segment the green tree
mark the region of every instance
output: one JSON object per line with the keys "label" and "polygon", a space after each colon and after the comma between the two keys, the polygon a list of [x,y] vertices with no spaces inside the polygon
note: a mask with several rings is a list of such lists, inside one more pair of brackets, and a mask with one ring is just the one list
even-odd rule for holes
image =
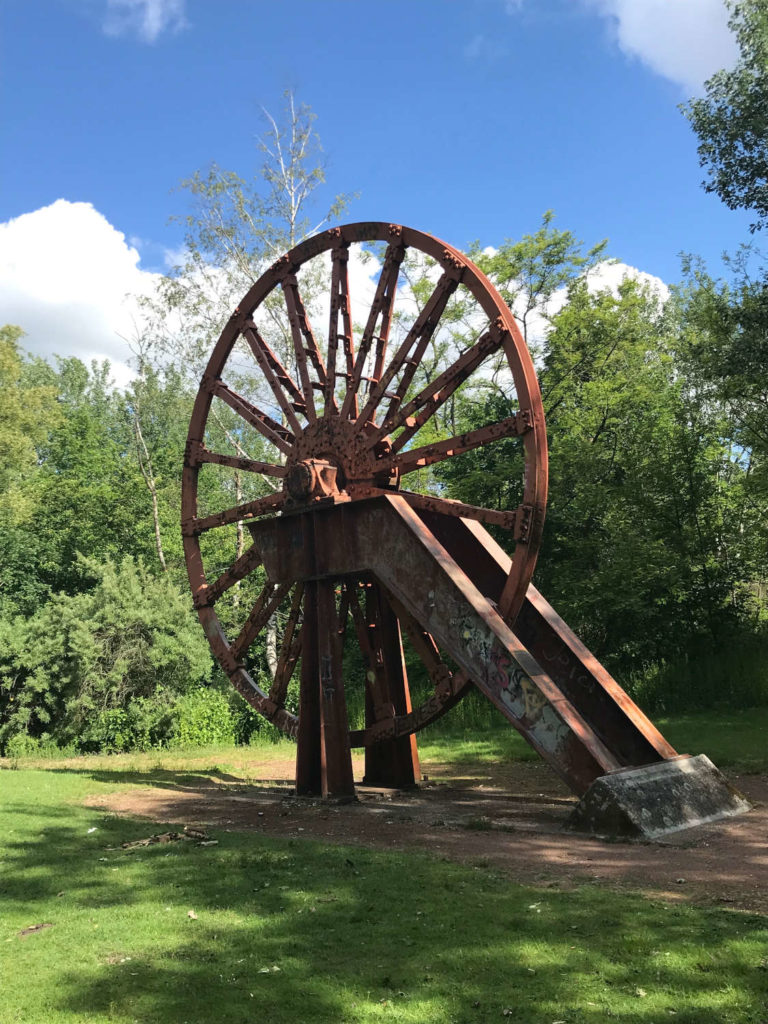
{"label": "green tree", "polygon": [[144,485],[146,501],[140,503],[145,520],[151,518],[155,555],[162,570],[177,573],[182,569],[183,559],[179,527],[180,481],[188,423],[195,395],[182,373],[172,366],[157,371],[144,358],[138,358],[138,373],[118,401],[118,416],[121,432],[121,444],[131,463],[136,466]]}
{"label": "green tree", "polygon": [[482,252],[476,244],[469,252],[477,264],[492,280],[517,320],[527,345],[535,355],[558,304],[553,309],[553,299],[566,288],[606,259],[606,240],[599,242],[585,252],[583,243],[570,232],[554,227],[554,211],[547,211],[543,217],[541,226],[535,234],[525,235],[519,240],[507,239],[492,253]]}
{"label": "green tree", "polygon": [[[196,173],[180,184],[192,206],[184,219],[185,241],[181,263],[160,282],[156,293],[143,306],[148,325],[136,343],[142,365],[174,367],[196,386],[216,339],[243,295],[279,255],[341,214],[349,197],[337,194],[325,208],[318,202],[326,179],[319,139],[314,129],[315,115],[288,91],[279,119],[264,111],[266,130],[257,145],[263,161],[250,178],[214,165]],[[206,441],[215,450],[257,460],[276,461],[282,456],[216,396],[211,403]],[[200,472],[201,505],[209,514],[267,493],[270,480],[225,467],[207,466]],[[273,411],[274,399],[268,390],[249,350],[243,347],[227,368],[227,384],[257,405]],[[263,303],[264,320],[260,330],[284,362],[295,369],[293,343],[282,293],[278,288]],[[203,539],[213,565],[227,566],[245,550],[242,524]],[[134,420],[144,480],[151,493],[155,455],[134,404]],[[248,583],[235,585],[217,607],[224,621],[236,611]],[[302,275],[302,297],[311,318],[321,286],[320,278]],[[138,429],[143,436],[146,449],[143,453]],[[274,653],[274,629],[270,649]]]}
{"label": "green tree", "polygon": [[742,586],[754,598],[753,609],[758,618],[764,613],[768,591],[768,396],[765,383],[768,375],[768,346],[766,342],[766,325],[768,321],[768,293],[762,280],[751,277],[745,262],[738,258],[729,262],[734,275],[729,282],[713,279],[701,264],[689,263],[686,281],[676,296],[684,332],[681,353],[687,377],[696,389],[701,404],[718,424],[731,452],[731,462],[740,469],[732,485],[738,488],[739,500],[734,519],[738,540],[730,549],[730,557],[739,563]]}
{"label": "green tree", "polygon": [[540,576],[549,595],[598,653],[625,667],[677,655],[697,636],[720,636],[725,626],[727,600],[734,586],[733,569],[722,556],[722,540],[729,523],[730,492],[724,477],[733,470],[721,435],[722,421],[712,417],[688,388],[677,357],[677,326],[652,292],[626,279],[615,294],[606,291],[592,294],[583,281],[571,290],[568,303],[555,319],[541,378],[550,439],[551,495]]}
{"label": "green tree", "polygon": [[730,13],[729,25],[737,40],[741,55],[734,68],[717,71],[705,84],[705,97],[693,99],[682,108],[699,138],[698,150],[701,164],[710,174],[704,185],[706,191],[716,193],[730,209],[745,208],[758,217],[751,227],[753,231],[764,226],[768,217],[768,10],[763,0],[726,0]]}
{"label": "green tree", "polygon": [[[197,171],[180,184],[192,207],[183,219],[185,230],[184,249],[179,265],[159,283],[157,293],[144,304],[148,322],[145,356],[155,362],[170,358],[197,380],[216,339],[242,296],[278,256],[333,219],[337,219],[348,205],[350,196],[337,194],[327,207],[318,209],[318,195],[326,181],[321,144],[314,127],[316,116],[308,105],[297,104],[292,92],[285,92],[283,109],[279,120],[264,110],[267,128],[257,145],[263,161],[250,178],[212,164],[206,171]],[[291,349],[287,319],[283,314],[281,297],[277,294],[265,304],[273,319],[265,328],[271,341],[285,356]],[[313,290],[311,281],[302,281],[303,297],[312,308]]]}
{"label": "green tree", "polygon": [[7,325],[0,328],[0,525],[6,527],[27,519],[32,513],[35,501],[34,487],[30,485],[36,476],[37,464],[36,446],[42,443],[50,432],[61,421],[54,387],[30,381],[30,365],[19,344],[24,332],[19,327]]}
{"label": "green tree", "polygon": [[168,711],[174,700],[208,676],[211,666],[207,642],[190,612],[188,598],[165,576],[157,579],[140,563],[126,556],[120,564],[81,560],[80,573],[92,586],[86,593],[56,595],[33,616],[0,623],[0,747],[16,735],[46,736],[62,746],[74,742],[84,749],[99,747],[124,712],[143,710],[145,719],[153,720],[157,740],[170,726]]}
{"label": "green tree", "polygon": [[[573,238],[546,225],[539,234],[505,246],[509,265],[500,250],[484,264],[518,311],[539,310],[527,299],[521,273],[536,285],[542,312],[528,318],[529,334],[536,338],[550,450],[550,498],[538,579],[547,596],[600,656],[623,669],[679,654],[699,638],[720,635],[726,628],[740,567],[731,554],[738,539],[731,510],[743,472],[724,432],[726,422],[720,409],[716,416],[686,375],[677,305],[665,309],[656,294],[635,281],[625,280],[616,291],[594,291],[589,272],[603,247],[584,252]],[[520,444],[507,438],[438,466],[433,475],[451,497],[489,507],[512,508],[520,502],[523,465]],[[517,401],[501,379],[495,387],[487,381],[484,402],[468,395],[458,409],[462,429],[511,415]],[[497,539],[509,543],[508,535],[500,531]]]}

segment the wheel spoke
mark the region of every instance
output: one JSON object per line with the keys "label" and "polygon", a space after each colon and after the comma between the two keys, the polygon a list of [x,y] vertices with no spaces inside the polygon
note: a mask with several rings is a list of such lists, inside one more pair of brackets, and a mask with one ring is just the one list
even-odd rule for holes
{"label": "wheel spoke", "polygon": [[377,383],[380,378],[385,358],[390,329],[400,267],[405,254],[405,246],[399,242],[388,246],[373,302],[355,361],[351,382],[348,387],[341,410],[342,418],[358,418],[357,397],[366,361],[375,337],[376,343],[376,352],[371,380],[372,384]]}
{"label": "wheel spoke", "polygon": [[486,358],[497,351],[503,344],[505,332],[495,325],[482,335],[479,340],[408,403],[396,409],[391,418],[385,420],[378,432],[367,441],[368,446],[372,447],[383,437],[402,426],[401,431],[392,443],[392,450],[396,452],[402,449],[415,434],[475,371]]}
{"label": "wheel spoke", "polygon": [[[300,295],[296,275],[291,273],[283,278],[281,285],[285,298],[294,346],[295,354],[305,402],[307,419],[311,422],[316,422],[317,416],[314,401],[313,388],[325,389],[326,375],[322,357],[307,317],[306,310]],[[309,374],[308,356],[318,376],[318,382],[311,382]]]}
{"label": "wheel spoke", "polygon": [[444,441],[426,445],[387,456],[377,461],[376,465],[382,469],[399,469],[401,473],[405,474],[441,461],[445,459],[474,449],[494,440],[523,433],[531,426],[523,414],[518,413],[499,422],[458,435]]}
{"label": "wheel spoke", "polygon": [[278,585],[267,583],[260,594],[238,636],[231,646],[231,650],[235,659],[239,659],[244,651],[248,649],[256,637],[266,625],[290,589],[291,584],[287,583]]}
{"label": "wheel spoke", "polygon": [[[349,244],[343,244],[332,251],[332,275],[327,367],[326,375],[324,416],[329,417],[337,408],[335,397],[335,388],[336,378],[340,376],[345,378],[347,389],[350,385],[354,366],[354,357],[350,305],[348,273]],[[342,340],[345,369],[341,374],[336,371],[338,342]],[[341,329],[339,329],[339,317],[341,317]]]}
{"label": "wheel spoke", "polygon": [[211,387],[211,392],[222,400],[248,423],[285,454],[290,454],[293,442],[293,436],[286,428],[231,389],[218,379]]}
{"label": "wheel spoke", "polygon": [[260,551],[253,545],[236,559],[234,563],[211,584],[198,591],[195,597],[195,606],[211,606],[228,590],[248,575],[261,563]]}
{"label": "wheel spoke", "polygon": [[229,467],[240,470],[275,477],[285,477],[286,470],[284,466],[237,457],[211,451],[200,442],[196,442],[196,446],[189,456],[190,461],[194,464],[205,463],[211,463]]}
{"label": "wheel spoke", "polygon": [[302,431],[294,410],[294,405],[298,405],[300,412],[305,408],[301,395],[285,369],[261,336],[254,323],[250,321],[243,329],[243,334],[282,411],[288,424],[296,436]]}
{"label": "wheel spoke", "polygon": [[194,536],[213,528],[224,526],[240,521],[250,520],[274,511],[280,508],[284,502],[284,493],[279,491],[206,517],[187,520],[182,524],[182,531],[185,536]]}
{"label": "wheel spoke", "polygon": [[270,699],[283,706],[287,689],[301,650],[301,631],[297,629],[300,616],[304,590],[303,584],[299,583],[295,587],[280,649],[273,683],[269,692]]}
{"label": "wheel spoke", "polygon": [[[404,398],[417,368],[450,298],[460,282],[461,268],[453,268],[444,272],[427,302],[385,371],[372,390],[367,403],[357,421],[360,427],[373,418],[375,411],[382,399],[389,398],[390,402],[384,421],[390,419]],[[387,391],[401,368],[403,371],[395,392]]]}
{"label": "wheel spoke", "polygon": [[496,525],[511,531],[517,531],[518,524],[525,515],[525,511],[521,509],[510,511],[500,511],[472,505],[458,501],[401,490],[396,493],[405,499],[411,507],[427,511],[435,512],[457,518],[466,518],[475,520],[488,525]]}

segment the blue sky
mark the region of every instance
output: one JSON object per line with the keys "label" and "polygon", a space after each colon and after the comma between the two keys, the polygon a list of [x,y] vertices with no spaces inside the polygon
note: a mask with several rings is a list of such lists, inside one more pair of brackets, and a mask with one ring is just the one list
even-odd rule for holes
{"label": "blue sky", "polygon": [[75,342],[62,323],[69,307],[80,330],[88,319],[88,287],[114,293],[163,268],[165,254],[181,245],[181,229],[168,218],[184,212],[184,196],[172,191],[179,180],[212,161],[247,176],[259,162],[255,139],[264,129],[261,107],[278,113],[285,88],[313,107],[327,160],[328,192],[360,192],[346,219],[394,220],[430,231],[461,247],[476,239],[486,246],[536,230],[545,209],[555,209],[558,223],[589,243],[608,237],[613,256],[669,282],[678,279],[680,251],[702,254],[717,270],[720,254],[748,239],[748,216],[731,212],[701,190],[695,138],[678,108],[713,70],[734,58],[721,0],[328,0],[5,0],[2,9],[5,150],[0,215],[0,298],[42,351],[42,316],[28,279],[35,272],[43,305],[58,295],[62,350]]}

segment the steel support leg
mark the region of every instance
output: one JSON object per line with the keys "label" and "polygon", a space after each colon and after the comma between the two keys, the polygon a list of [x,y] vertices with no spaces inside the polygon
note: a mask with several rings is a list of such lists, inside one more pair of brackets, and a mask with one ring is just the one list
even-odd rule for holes
{"label": "steel support leg", "polygon": [[[381,660],[380,671],[387,702],[393,706],[395,715],[408,714],[412,709],[399,625],[395,615],[379,587],[373,587],[372,601],[376,624],[376,654]],[[415,734],[383,740],[365,747],[365,769],[364,784],[392,788],[408,788],[420,780],[421,776]],[[366,727],[376,721],[372,699],[367,691],[366,696]]]}

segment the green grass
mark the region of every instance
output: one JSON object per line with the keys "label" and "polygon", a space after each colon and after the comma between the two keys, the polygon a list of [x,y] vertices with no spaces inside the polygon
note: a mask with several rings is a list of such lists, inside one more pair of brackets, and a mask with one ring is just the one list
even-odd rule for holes
{"label": "green grass", "polygon": [[214,776],[220,781],[258,782],[264,777],[258,768],[276,759],[295,759],[296,747],[294,742],[286,738],[277,742],[269,740],[260,745],[243,746],[219,745],[181,749],[175,748],[116,754],[92,754],[58,757],[50,753],[40,756],[0,758],[0,768],[68,769],[89,774],[98,781],[155,784],[162,781],[163,774],[173,775],[175,783],[193,784]]}
{"label": "green grass", "polygon": [[[675,905],[587,886],[572,892],[517,886],[480,863],[467,868],[422,853],[400,854],[325,846],[300,839],[270,840],[252,833],[217,832],[218,845],[201,848],[188,843],[123,850],[119,845],[161,828],[82,806],[83,797],[134,784],[145,766],[148,780],[173,769],[136,763],[129,773],[117,758],[102,758],[101,768],[0,771],[0,1021],[4,1024],[100,1024],[106,1022],[153,1024],[299,1024],[382,1021],[469,1024],[503,1020],[531,1024],[620,1021],[626,1024],[658,1024],[669,1019],[688,1024],[764,1024],[768,1017],[768,918]],[[223,764],[175,762],[177,777],[221,774]],[[17,932],[40,922],[53,926],[21,939]]]}
{"label": "green grass", "polygon": [[[768,771],[768,706],[743,710],[729,710],[650,716],[667,740],[681,753],[707,754],[718,767],[750,772]],[[419,735],[419,749],[424,762],[431,760],[452,764],[515,760],[537,760],[538,756],[488,701],[488,711],[481,707],[477,709],[477,720],[473,723],[471,704],[465,719],[457,718],[452,721],[453,712]]]}
{"label": "green grass", "polygon": [[[94,770],[97,777],[118,782],[120,773],[128,780],[153,783],[163,771],[183,775],[188,782],[213,773],[221,780],[257,782],[260,778],[258,764],[277,758],[293,758],[296,746],[287,739],[276,742],[269,739],[249,746],[220,746],[183,750],[173,749],[114,755],[88,755],[62,760],[51,756],[8,759],[0,759],[0,767],[13,765],[22,768],[75,765],[81,770]],[[719,767],[748,772],[768,772],[768,707],[653,716],[654,723],[680,753],[706,753]],[[539,760],[538,756],[487,700],[465,700],[445,718],[418,734],[419,754],[427,770],[431,762],[459,766],[477,763]]]}
{"label": "green grass", "polygon": [[705,753],[721,768],[731,768],[747,772],[768,772],[768,707],[760,707],[743,710],[725,710],[654,717],[654,723],[679,752],[694,754]]}

